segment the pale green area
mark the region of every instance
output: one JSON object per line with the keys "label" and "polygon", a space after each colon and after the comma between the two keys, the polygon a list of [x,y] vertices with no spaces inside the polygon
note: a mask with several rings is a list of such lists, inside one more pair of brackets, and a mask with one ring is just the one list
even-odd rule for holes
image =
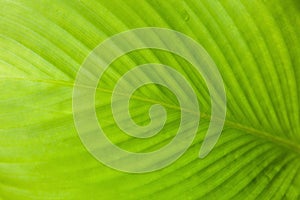
{"label": "pale green area", "polygon": [[[83,0],[79,1],[63,0],[0,0],[0,148],[0,199],[196,199],[300,199],[300,96],[300,6],[298,0],[244,0],[238,1],[189,0],[185,1],[173,0],[168,1],[150,0],[108,1]],[[185,60],[170,53],[157,50],[145,50],[131,53],[122,57],[111,66],[99,86],[96,96],[96,107],[99,120],[111,139],[122,148],[137,152],[145,152],[157,149],[169,142],[176,133],[180,119],[180,112],[177,101],[168,89],[151,85],[142,88],[135,93],[130,105],[133,118],[140,125],[149,123],[148,109],[155,103],[164,104],[168,114],[167,124],[158,135],[150,139],[134,139],[124,134],[115,125],[111,115],[110,104],[111,91],[119,77],[134,66],[150,62],[157,62],[171,66],[183,74],[197,92],[201,113],[200,127],[194,143],[182,157],[170,166],[159,171],[139,175],[123,173],[106,167],[91,156],[81,143],[74,125],[72,111],[72,89],[76,74],[85,57],[105,38],[126,30],[146,26],[170,28],[190,36],[202,45],[214,60],[224,80],[227,96],[227,116],[224,130],[215,148],[205,159],[198,159],[199,149],[208,127],[210,115],[210,107],[208,90],[203,80]]]}

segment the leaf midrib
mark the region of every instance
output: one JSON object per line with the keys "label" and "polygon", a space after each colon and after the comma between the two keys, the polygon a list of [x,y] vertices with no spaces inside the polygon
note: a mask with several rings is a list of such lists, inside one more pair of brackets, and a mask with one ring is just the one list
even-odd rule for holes
{"label": "leaf midrib", "polygon": [[[275,136],[268,132],[259,130],[255,128],[251,127],[226,119],[225,124],[230,127],[247,133],[252,135],[266,140],[292,152],[300,155],[300,144],[291,141],[281,137]],[[61,80],[39,79],[30,79],[22,77],[8,77],[0,76],[0,79],[7,79],[19,81],[23,81],[40,82],[50,84],[62,85],[67,86],[73,87],[75,84],[72,82],[65,81]],[[166,103],[151,99],[147,99],[143,97],[132,95],[131,98],[134,99],[155,104],[159,104],[172,109],[181,110],[185,110],[185,111],[196,115],[197,113],[191,110],[190,110]],[[111,93],[114,92],[108,89],[98,87],[97,90],[107,93]],[[202,112],[200,118],[206,119],[210,119],[211,115],[203,113]],[[78,86],[87,88],[91,88],[92,87],[81,85],[76,85]],[[124,93],[120,95],[130,96],[129,95]]]}

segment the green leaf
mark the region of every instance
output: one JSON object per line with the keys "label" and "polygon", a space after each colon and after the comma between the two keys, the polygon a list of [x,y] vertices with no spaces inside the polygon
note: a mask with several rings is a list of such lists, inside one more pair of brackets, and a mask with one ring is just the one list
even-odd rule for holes
{"label": "green leaf", "polygon": [[[145,1],[97,0],[0,0],[0,182],[0,199],[186,199],[300,199],[300,193],[300,57],[300,4],[298,0],[274,1],[252,0],[225,1],[195,0]],[[77,72],[85,59],[94,48],[112,35],[128,30],[143,27],[158,27],[176,30],[192,38],[204,47],[216,64],[224,81],[227,98],[227,114],[224,128],[221,137],[211,153],[203,159],[199,159],[198,154],[210,122],[211,112],[210,94],[203,78],[197,74],[192,65],[180,56],[162,50],[148,49],[130,52],[113,62],[99,83],[95,97],[98,120],[110,140],[121,148],[133,152],[149,152],[159,149],[171,141],[179,127],[180,119],[180,105],[173,93],[167,88],[152,84],[139,88],[132,97],[130,103],[130,113],[134,121],[139,125],[147,125],[150,121],[148,110],[154,104],[162,104],[166,109],[168,116],[165,126],[156,136],[146,139],[133,138],[125,134],[115,123],[110,106],[113,88],[122,75],[135,66],[147,63],[161,63],[172,67],[183,75],[196,92],[201,110],[201,118],[197,135],[189,149],[175,162],[162,170],[141,174],[130,174],[111,169],[94,158],[86,149],[79,138],[74,122],[72,108],[72,93]]]}

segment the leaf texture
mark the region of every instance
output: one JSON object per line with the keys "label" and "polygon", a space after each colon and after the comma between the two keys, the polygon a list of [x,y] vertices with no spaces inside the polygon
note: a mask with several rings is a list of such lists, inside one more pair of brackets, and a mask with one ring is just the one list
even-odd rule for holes
{"label": "leaf texture", "polygon": [[[156,0],[127,1],[65,0],[0,0],[0,131],[0,199],[173,199],[300,199],[300,86],[300,3],[295,0],[280,1],[246,0],[231,1],[187,0],[160,1]],[[158,103],[164,106],[169,114],[166,125],[159,134],[149,139],[136,139],[125,134],[116,126],[110,110],[110,100],[114,86],[120,77],[135,66],[151,62],[161,63],[171,66],[182,74],[190,82],[197,94],[201,110],[201,119],[197,136],[192,145],[184,155],[173,164],[159,171],[143,174],[129,174],[110,169],[93,158],[82,145],[74,125],[72,110],[72,92],[76,74],[84,60],[95,47],[107,38],[122,31],[141,27],[159,27],[172,29],[188,35],[203,46],[215,62],[223,78],[227,96],[227,115],[224,130],[215,148],[205,159],[198,159],[198,153],[209,124],[211,104],[207,87],[202,77],[197,75],[190,63],[178,56],[165,51],[150,49],[131,52],[117,59],[105,73],[98,86],[96,94],[96,107],[98,119],[111,140],[121,148],[135,152],[146,152],[158,149],[168,143],[175,136],[180,120],[180,106],[174,95],[166,88],[153,85],[148,85],[137,90],[132,97],[130,103],[130,111],[133,119],[139,126],[149,123],[148,111],[151,105]]]}

